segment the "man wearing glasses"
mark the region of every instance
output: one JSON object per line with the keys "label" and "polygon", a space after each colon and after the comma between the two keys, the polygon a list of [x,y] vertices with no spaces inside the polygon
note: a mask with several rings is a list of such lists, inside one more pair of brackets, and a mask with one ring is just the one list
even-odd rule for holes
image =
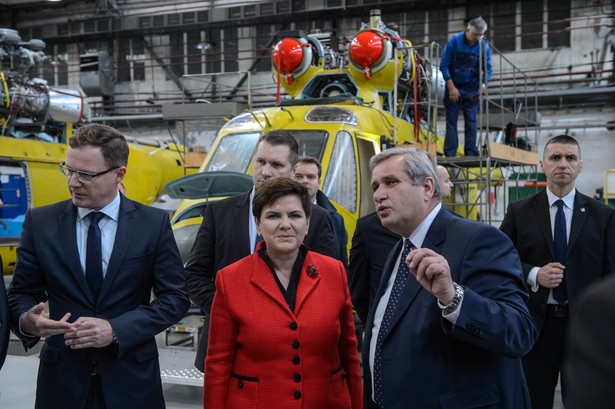
{"label": "man wearing glasses", "polygon": [[457,126],[459,110],[463,110],[465,127],[464,140],[464,155],[469,156],[478,156],[478,149],[476,145],[477,125],[477,117],[480,94],[485,92],[486,86],[492,75],[491,53],[490,46],[484,41],[483,37],[488,25],[482,17],[477,17],[469,21],[465,31],[452,36],[444,48],[440,64],[440,70],[446,83],[444,102],[446,110],[446,129],[444,151],[446,157],[456,156],[458,145],[458,133]]}
{"label": "man wearing glasses", "polygon": [[[9,309],[13,331],[21,340],[26,349],[31,348],[43,337],[45,341],[41,351],[36,396],[36,407],[45,409],[82,408],[165,408],[155,336],[181,319],[187,311],[189,304],[183,267],[166,212],[127,199],[117,190],[127,172],[128,146],[123,135],[113,128],[97,124],[90,124],[78,129],[70,139],[66,160],[59,169],[67,178],[71,199],[46,206],[30,209],[26,214],[12,282],[9,291]],[[48,301],[48,314],[44,311]]]}

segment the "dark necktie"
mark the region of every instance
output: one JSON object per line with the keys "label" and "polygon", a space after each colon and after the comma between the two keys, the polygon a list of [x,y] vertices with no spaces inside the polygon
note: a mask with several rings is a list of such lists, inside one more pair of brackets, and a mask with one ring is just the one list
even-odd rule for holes
{"label": "dark necktie", "polygon": [[[555,202],[558,208],[555,218],[553,239],[555,260],[562,264],[566,264],[567,241],[566,222],[564,211],[564,202],[560,199]],[[560,304],[565,304],[567,299],[566,290],[566,273],[564,273],[564,277],[559,286],[553,289],[553,298]]]}
{"label": "dark necktie", "polygon": [[405,261],[411,249],[412,245],[411,240],[405,239],[400,261],[395,280],[393,284],[389,298],[378,334],[375,351],[374,362],[374,393],[375,401],[381,409],[384,409],[384,400],[382,386],[382,343],[391,326],[391,321],[406,284],[409,274],[409,269]]}
{"label": "dark necktie", "polygon": [[101,232],[98,224],[105,215],[100,212],[93,212],[88,215],[90,219],[90,225],[88,230],[86,252],[86,279],[95,297],[97,299],[102,286],[103,278],[101,240]]}

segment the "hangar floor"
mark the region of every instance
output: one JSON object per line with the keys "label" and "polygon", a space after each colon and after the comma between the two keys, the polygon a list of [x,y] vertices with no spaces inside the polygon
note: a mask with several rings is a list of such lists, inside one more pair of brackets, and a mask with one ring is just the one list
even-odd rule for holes
{"label": "hangar floor", "polygon": [[[178,340],[169,337],[168,333],[163,333],[156,336],[159,349],[162,383],[167,409],[193,409],[202,408],[203,379],[202,374],[193,367],[195,352],[192,348],[172,347],[166,347],[170,343]],[[25,356],[20,341],[12,334],[6,361],[0,373],[0,408],[13,409],[32,409],[34,405],[34,400],[40,343]],[[177,325],[183,331],[177,344],[185,345],[184,341],[189,340],[194,347],[196,339],[188,340],[185,336],[195,335],[190,333],[191,328],[198,326],[194,321],[195,317],[188,316]],[[560,396],[559,385],[555,398],[554,409],[564,409]],[[8,282],[5,278],[8,287]]]}
{"label": "hangar floor", "polygon": [[[161,333],[156,337],[159,348],[161,371],[161,376],[163,380],[163,388],[167,409],[193,409],[202,408],[203,379],[202,374],[193,367],[195,352],[192,348],[167,348],[165,344],[178,340],[169,338],[169,334]],[[38,356],[42,343],[38,344],[26,354],[18,338],[11,334],[6,361],[0,373],[0,409],[30,409],[34,407],[37,372],[39,363]],[[194,321],[194,317],[189,316],[180,323],[183,331],[192,331],[190,327],[198,325]],[[188,335],[196,335],[189,332],[185,332],[179,343],[184,345]],[[11,277],[4,276],[5,285],[8,289]]]}
{"label": "hangar floor", "polygon": [[[38,355],[25,356],[13,355],[8,355],[0,373],[0,408],[13,409],[32,409],[34,405],[34,393],[36,389],[36,375],[38,368]],[[167,409],[195,409],[203,407],[202,401],[203,387],[199,386],[165,382],[163,388]],[[178,357],[163,353],[167,350],[162,349],[160,358],[161,366],[172,363],[167,360]],[[195,353],[191,351],[181,351],[185,356],[183,360],[192,362]],[[175,359],[174,364],[182,360]]]}
{"label": "hangar floor", "polygon": [[[0,372],[0,408],[15,409],[32,409],[34,405],[34,397],[38,360],[38,356],[24,356],[8,355],[4,366]],[[174,367],[184,367],[192,369],[191,364],[194,358],[194,351],[182,351],[160,348],[160,358],[163,375],[163,387],[167,409],[193,409],[202,408],[202,386],[187,384],[174,383],[164,374],[175,370]],[[554,409],[563,409],[558,388]],[[190,362],[189,366],[183,365]]]}

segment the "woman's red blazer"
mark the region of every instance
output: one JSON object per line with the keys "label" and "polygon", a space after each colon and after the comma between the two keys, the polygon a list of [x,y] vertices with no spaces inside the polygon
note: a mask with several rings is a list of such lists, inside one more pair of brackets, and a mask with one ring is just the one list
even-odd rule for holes
{"label": "woman's red blazer", "polygon": [[269,268],[261,257],[255,253],[219,271],[216,280],[216,294],[213,302],[209,332],[209,343],[205,365],[204,409],[283,409],[290,408],[317,409],[360,409],[362,405],[362,385],[352,307],[345,271],[341,262],[318,253],[308,252],[301,270],[297,290],[294,314],[289,308]]}

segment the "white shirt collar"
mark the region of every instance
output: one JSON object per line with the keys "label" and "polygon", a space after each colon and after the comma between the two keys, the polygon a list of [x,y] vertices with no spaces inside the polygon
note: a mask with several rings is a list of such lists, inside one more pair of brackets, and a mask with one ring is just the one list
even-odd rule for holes
{"label": "white shirt collar", "polygon": [[[119,217],[120,202],[121,202],[119,191],[116,196],[108,205],[98,211],[104,213],[108,217],[112,219],[117,222]],[[79,221],[86,217],[90,213],[95,211],[94,209],[86,208],[78,208],[78,215]]]}
{"label": "white shirt collar", "polygon": [[[570,209],[573,209],[574,205],[574,200],[576,192],[576,188],[573,188],[567,195],[562,198],[561,198],[563,201],[566,207]],[[561,199],[553,193],[547,188],[546,191],[548,199],[549,207],[552,207],[557,200]]]}
{"label": "white shirt collar", "polygon": [[443,204],[438,203],[427,216],[411,234],[409,238],[413,245],[418,248],[422,247],[427,233],[430,227],[440,210]]}

